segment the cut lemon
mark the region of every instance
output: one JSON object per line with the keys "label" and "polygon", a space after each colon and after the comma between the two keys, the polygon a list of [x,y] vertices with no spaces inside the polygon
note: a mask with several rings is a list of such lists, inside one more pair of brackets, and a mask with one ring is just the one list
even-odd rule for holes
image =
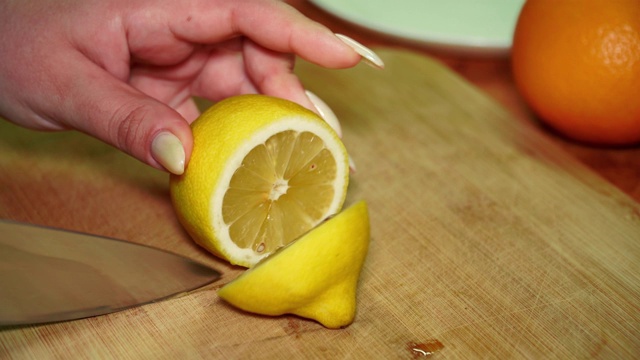
{"label": "cut lemon", "polygon": [[348,156],[343,144],[333,129],[314,113],[292,102],[263,95],[241,95],[223,100],[205,111],[192,125],[194,144],[188,167],[182,175],[171,177],[170,187],[173,204],[180,221],[190,235],[197,243],[233,264],[250,267],[275,250],[295,239],[341,209],[346,195],[349,172]]}
{"label": "cut lemon", "polygon": [[358,281],[369,246],[369,220],[366,202],[360,201],[312,230],[296,241],[276,252],[220,289],[217,294],[227,302],[245,311],[272,316],[289,313],[316,320],[328,328],[339,328],[352,324],[356,311],[356,296]]}

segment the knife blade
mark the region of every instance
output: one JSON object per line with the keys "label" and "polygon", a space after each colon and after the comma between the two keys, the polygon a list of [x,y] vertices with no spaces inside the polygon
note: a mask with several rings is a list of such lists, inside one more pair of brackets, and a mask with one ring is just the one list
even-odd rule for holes
{"label": "knife blade", "polygon": [[158,301],[200,288],[217,280],[221,276],[216,270],[187,258],[162,250],[117,239],[0,219],[0,327],[39,324],[78,319],[106,314]]}

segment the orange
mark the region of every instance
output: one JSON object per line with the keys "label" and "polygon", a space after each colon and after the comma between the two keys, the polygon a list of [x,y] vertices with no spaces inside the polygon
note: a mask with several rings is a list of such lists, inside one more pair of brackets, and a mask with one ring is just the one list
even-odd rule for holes
{"label": "orange", "polygon": [[588,143],[610,145],[628,145],[640,142],[640,0],[528,0],[522,8],[515,30],[512,52],[512,67],[516,85],[525,100],[541,119],[553,128],[570,138]]}

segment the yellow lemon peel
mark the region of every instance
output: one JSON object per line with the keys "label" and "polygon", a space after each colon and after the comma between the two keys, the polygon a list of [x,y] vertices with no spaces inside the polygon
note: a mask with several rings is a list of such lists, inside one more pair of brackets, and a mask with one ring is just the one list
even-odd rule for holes
{"label": "yellow lemon peel", "polygon": [[364,201],[360,201],[335,216],[324,222],[295,241],[266,258],[253,268],[246,271],[237,278],[220,289],[218,295],[232,305],[246,311],[258,314],[275,316],[285,314],[292,314],[315,320],[328,328],[342,328],[352,323],[356,313],[356,294],[360,275],[369,246],[370,230],[367,205]]}
{"label": "yellow lemon peel", "polygon": [[290,101],[262,95],[243,95],[225,99],[205,111],[192,125],[194,145],[188,166],[183,175],[172,175],[170,183],[171,197],[179,220],[193,239],[209,251],[235,265],[250,267],[277,249],[295,239],[341,208],[345,198],[348,184],[349,164],[347,152],[335,131],[316,114]]}

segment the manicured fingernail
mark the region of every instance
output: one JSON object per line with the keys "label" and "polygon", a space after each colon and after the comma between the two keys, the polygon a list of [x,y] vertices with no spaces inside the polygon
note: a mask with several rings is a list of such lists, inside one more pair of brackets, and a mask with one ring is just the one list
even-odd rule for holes
{"label": "manicured fingernail", "polygon": [[353,174],[357,172],[356,166],[351,156],[349,156],[349,163],[350,173]]}
{"label": "manicured fingernail", "polygon": [[173,134],[169,132],[161,132],[154,139],[151,146],[151,151],[153,158],[170,172],[177,175],[181,175],[184,171],[185,163],[185,153],[183,145],[179,139]]}
{"label": "manicured fingernail", "polygon": [[355,40],[347,36],[340,34],[335,34],[338,38],[357,52],[364,59],[366,63],[376,68],[380,69],[384,69],[384,63],[380,57],[373,51]]}
{"label": "manicured fingernail", "polygon": [[342,137],[342,131],[340,123],[336,115],[326,103],[316,95],[310,91],[306,90],[306,94],[309,99],[316,109],[318,113],[334,130],[341,139]]}

